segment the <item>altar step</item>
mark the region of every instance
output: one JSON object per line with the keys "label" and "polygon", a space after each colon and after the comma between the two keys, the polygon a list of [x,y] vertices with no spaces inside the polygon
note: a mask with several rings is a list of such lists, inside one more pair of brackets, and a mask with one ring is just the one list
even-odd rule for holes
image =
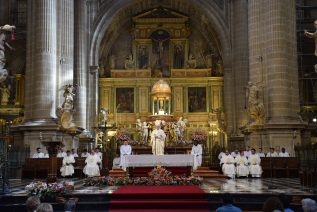
{"label": "altar step", "polygon": [[225,176],[224,175],[219,173],[219,171],[214,170],[210,170],[209,167],[198,167],[198,169],[194,171],[193,172],[193,176],[199,177],[210,178],[225,178]]}
{"label": "altar step", "polygon": [[125,177],[126,175],[126,171],[122,170],[124,169],[118,168],[113,168],[113,169],[109,171],[109,176],[113,178],[118,177]]}

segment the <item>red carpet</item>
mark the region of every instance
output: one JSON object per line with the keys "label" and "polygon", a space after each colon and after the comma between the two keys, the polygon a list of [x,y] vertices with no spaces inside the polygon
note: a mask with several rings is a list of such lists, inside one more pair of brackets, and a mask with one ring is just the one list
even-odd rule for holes
{"label": "red carpet", "polygon": [[142,212],[151,211],[165,211],[163,212],[172,211],[208,211],[208,203],[205,197],[205,193],[197,186],[122,186],[113,193],[111,198],[110,211],[116,212],[123,211],[144,211]]}

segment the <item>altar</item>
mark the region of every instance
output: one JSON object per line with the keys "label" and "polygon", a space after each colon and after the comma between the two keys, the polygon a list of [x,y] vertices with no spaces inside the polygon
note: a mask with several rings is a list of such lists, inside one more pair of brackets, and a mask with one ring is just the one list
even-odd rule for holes
{"label": "altar", "polygon": [[122,169],[125,170],[129,167],[155,167],[158,165],[166,167],[193,167],[194,163],[194,155],[176,154],[174,155],[129,155],[123,156],[124,160],[122,164]]}

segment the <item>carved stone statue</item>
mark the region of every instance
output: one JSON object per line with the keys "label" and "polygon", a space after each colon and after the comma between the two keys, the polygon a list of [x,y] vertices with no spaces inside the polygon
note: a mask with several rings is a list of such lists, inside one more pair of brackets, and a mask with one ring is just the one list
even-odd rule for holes
{"label": "carved stone statue", "polygon": [[10,50],[14,50],[13,49],[9,44],[7,41],[6,37],[8,32],[14,33],[13,32],[16,27],[15,26],[5,25],[0,27],[0,83],[5,81],[8,75],[8,71],[4,68],[5,64],[5,46],[9,48]]}
{"label": "carved stone statue", "polygon": [[187,68],[196,68],[197,66],[197,62],[195,58],[191,53],[189,56],[189,58],[187,62]]}
{"label": "carved stone statue", "polygon": [[149,127],[147,123],[148,122],[143,122],[143,127],[142,125],[143,132],[142,137],[143,135],[143,142],[147,143],[148,139],[149,131]]}
{"label": "carved stone statue", "polygon": [[104,65],[102,64],[99,65],[99,70],[98,70],[100,78],[101,76],[102,78],[105,74],[105,72]]}
{"label": "carved stone statue", "polygon": [[180,117],[177,123],[177,124],[179,131],[179,139],[183,140],[184,136],[184,134],[186,127],[187,119],[184,119],[183,121],[183,117]]}
{"label": "carved stone statue", "polygon": [[141,140],[141,137],[143,133],[142,130],[142,124],[141,119],[137,119],[136,122],[136,130],[138,134],[139,140]]}
{"label": "carved stone statue", "polygon": [[[314,53],[317,58],[317,20],[314,21],[314,26],[316,30],[315,32],[311,33],[306,30],[304,31],[304,35],[308,37],[309,38],[311,38],[315,40],[315,53]],[[315,68],[315,72],[317,72],[317,64],[313,67]]]}
{"label": "carved stone statue", "polygon": [[253,82],[248,82],[248,85],[246,89],[247,109],[247,111],[250,117],[250,124],[263,124],[264,118],[264,110],[263,99],[261,98],[260,91],[259,87],[252,83]]}
{"label": "carved stone statue", "polygon": [[106,126],[107,118],[107,110],[103,108],[101,108],[100,113],[101,117],[100,124],[102,126]]}
{"label": "carved stone statue", "polygon": [[64,94],[63,92],[64,101],[62,104],[62,106],[57,108],[56,112],[58,119],[60,125],[62,129],[69,131],[74,131],[76,130],[76,126],[73,120],[74,108],[74,102],[73,102],[75,94],[73,91],[74,91],[74,87],[71,85],[66,85],[64,88]]}
{"label": "carved stone statue", "polygon": [[110,55],[109,59],[109,63],[110,69],[115,69],[116,67],[116,59],[115,55],[111,54],[113,55]]}
{"label": "carved stone statue", "polygon": [[132,54],[128,54],[130,55],[126,58],[125,63],[125,69],[134,69],[134,62]]}

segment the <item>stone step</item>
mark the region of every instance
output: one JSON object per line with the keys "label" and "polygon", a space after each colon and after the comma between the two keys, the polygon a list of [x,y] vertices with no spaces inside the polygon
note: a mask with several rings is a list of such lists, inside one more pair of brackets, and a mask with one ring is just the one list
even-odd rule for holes
{"label": "stone step", "polygon": [[197,171],[198,170],[209,170],[209,167],[198,167]]}

